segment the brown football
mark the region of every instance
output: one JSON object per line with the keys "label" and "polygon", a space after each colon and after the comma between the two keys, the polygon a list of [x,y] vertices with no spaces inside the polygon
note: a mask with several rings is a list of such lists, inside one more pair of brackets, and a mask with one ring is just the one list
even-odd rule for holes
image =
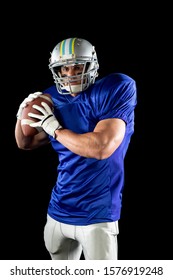
{"label": "brown football", "polygon": [[32,107],[35,104],[41,106],[41,102],[44,102],[43,101],[49,105],[52,110],[53,108],[53,102],[50,94],[43,94],[41,95],[32,101],[28,103],[28,105],[23,109],[21,122],[22,128],[22,130],[25,136],[33,136],[37,134],[40,130],[36,128],[30,126],[29,124],[36,121],[36,122],[39,121],[29,116],[28,115],[29,111],[30,112],[34,113],[39,114],[39,111],[38,111]]}

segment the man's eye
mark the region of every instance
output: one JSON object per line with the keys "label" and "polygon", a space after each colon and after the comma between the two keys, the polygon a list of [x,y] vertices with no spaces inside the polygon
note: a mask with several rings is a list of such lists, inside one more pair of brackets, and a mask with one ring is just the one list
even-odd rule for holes
{"label": "man's eye", "polygon": [[83,70],[83,66],[76,66],[75,69],[78,70],[82,71]]}

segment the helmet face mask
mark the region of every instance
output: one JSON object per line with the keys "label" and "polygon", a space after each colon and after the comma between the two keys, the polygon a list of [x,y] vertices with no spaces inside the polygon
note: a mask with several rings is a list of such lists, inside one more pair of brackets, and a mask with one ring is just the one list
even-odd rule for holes
{"label": "helmet face mask", "polygon": [[[60,94],[71,94],[80,92],[86,90],[89,86],[95,82],[95,78],[98,76],[98,72],[99,66],[96,53],[94,47],[87,41],[83,39],[75,38],[70,38],[65,40],[64,40],[56,45],[52,52],[49,65],[49,69],[51,70],[57,89]],[[61,67],[64,66],[65,67],[77,65],[75,64],[82,64],[83,68],[82,72],[74,76],[66,76],[64,77],[61,73]],[[73,84],[75,80],[76,83],[78,80],[78,84]]]}

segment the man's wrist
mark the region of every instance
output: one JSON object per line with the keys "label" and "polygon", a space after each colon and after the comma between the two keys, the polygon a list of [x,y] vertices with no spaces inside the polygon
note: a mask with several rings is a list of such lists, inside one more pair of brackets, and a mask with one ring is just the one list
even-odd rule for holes
{"label": "man's wrist", "polygon": [[64,129],[63,128],[60,124],[59,126],[54,132],[54,139],[57,139],[59,131]]}

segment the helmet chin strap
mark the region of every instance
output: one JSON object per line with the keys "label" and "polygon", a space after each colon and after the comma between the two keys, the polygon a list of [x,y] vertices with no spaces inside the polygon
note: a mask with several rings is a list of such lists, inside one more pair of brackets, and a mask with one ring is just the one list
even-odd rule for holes
{"label": "helmet chin strap", "polygon": [[82,84],[77,84],[79,85],[74,85],[68,86],[70,85],[67,86],[62,87],[67,91],[72,94],[75,93],[81,92],[82,90]]}

